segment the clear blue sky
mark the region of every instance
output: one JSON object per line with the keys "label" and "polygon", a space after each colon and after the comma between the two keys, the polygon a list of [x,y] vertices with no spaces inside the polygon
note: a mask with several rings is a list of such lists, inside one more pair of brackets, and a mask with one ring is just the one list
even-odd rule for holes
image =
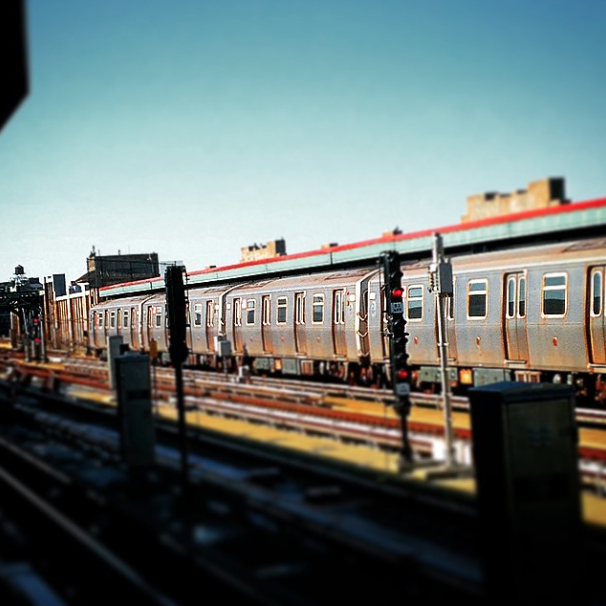
{"label": "clear blue sky", "polygon": [[28,0],[31,94],[0,135],[0,281],[10,278],[15,264],[23,263],[29,276],[66,272],[70,280],[82,275],[92,244],[104,254],[156,251],[162,260],[182,259],[189,270],[239,261],[240,246],[285,237],[288,253],[314,249],[327,242],[345,243],[371,238],[397,226],[407,231],[459,222],[468,195],[488,191],[512,191],[545,176],[565,176],[568,196],[577,202],[606,196],[606,0],[426,0]]}

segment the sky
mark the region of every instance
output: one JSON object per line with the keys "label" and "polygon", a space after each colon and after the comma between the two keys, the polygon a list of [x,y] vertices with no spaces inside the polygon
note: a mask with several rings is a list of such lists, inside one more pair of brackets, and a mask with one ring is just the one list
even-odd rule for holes
{"label": "sky", "polygon": [[189,271],[239,262],[241,247],[284,237],[289,254],[313,250],[330,241],[344,244],[376,237],[397,227],[405,232],[459,223],[469,195],[490,191],[511,192],[543,177],[565,177],[567,196],[575,202],[606,197],[606,0],[424,0],[27,0],[30,94],[0,135],[0,281],[8,280],[19,263],[30,277],[64,273],[72,280],[86,272],[86,259],[93,247],[102,254],[157,252],[161,261],[182,260]]}

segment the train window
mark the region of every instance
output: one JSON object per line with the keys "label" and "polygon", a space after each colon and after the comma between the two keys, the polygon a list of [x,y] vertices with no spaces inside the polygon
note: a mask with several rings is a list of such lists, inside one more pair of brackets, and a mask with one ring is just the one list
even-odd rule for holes
{"label": "train window", "polygon": [[450,296],[446,297],[446,317],[450,320],[454,320],[454,312],[455,308],[454,299],[455,294],[454,293],[454,283],[453,286],[453,292]]}
{"label": "train window", "polygon": [[553,316],[562,317],[566,314],[567,302],[567,275],[562,273],[556,274],[545,274],[543,277],[542,310],[544,316]]}
{"label": "train window", "polygon": [[520,276],[518,280],[518,318],[524,318],[526,314],[526,277]]}
{"label": "train window", "polygon": [[161,327],[162,325],[162,312],[161,307],[157,307],[155,311],[155,326],[157,327]]}
{"label": "train window", "polygon": [[338,290],[333,293],[334,312],[333,316],[334,324],[344,324],[345,310],[345,294],[343,290]]}
{"label": "train window", "polygon": [[312,324],[322,324],[324,321],[324,294],[314,294],[312,303],[313,311]]}
{"label": "train window", "polygon": [[255,317],[256,299],[247,299],[247,315],[246,324],[251,325],[255,323]]}
{"label": "train window", "polygon": [[234,322],[234,326],[242,326],[242,300],[239,298],[235,298],[233,304]]}
{"label": "train window", "polygon": [[263,296],[262,301],[262,323],[266,326],[271,324],[271,311],[270,296]]}
{"label": "train window", "polygon": [[277,300],[277,324],[285,324],[287,321],[287,301],[288,303],[287,297],[279,297]]}
{"label": "train window", "polygon": [[194,304],[194,326],[201,326],[202,322],[202,304],[197,303],[199,304]]}
{"label": "train window", "polygon": [[407,318],[410,320],[421,320],[423,316],[423,285],[415,285],[413,286],[409,286],[407,290]]}
{"label": "train window", "polygon": [[295,324],[300,325],[305,324],[305,293],[295,293]]}
{"label": "train window", "polygon": [[602,311],[602,284],[603,278],[601,270],[594,270],[591,279],[591,316],[595,317],[600,315]]}
{"label": "train window", "polygon": [[[206,327],[212,327],[214,324],[215,311],[215,307],[212,300],[206,302]],[[200,320],[201,323],[201,317]]]}
{"label": "train window", "polygon": [[115,328],[116,326],[116,311],[111,311],[110,314],[110,328]]}
{"label": "train window", "polygon": [[506,318],[513,318],[515,314],[516,300],[516,276],[510,276],[507,282],[507,301]]}
{"label": "train window", "polygon": [[98,326],[100,329],[104,327],[104,312],[97,312],[96,315],[98,323]]}
{"label": "train window", "polygon": [[487,298],[488,286],[486,278],[481,280],[470,280],[468,284],[468,318],[487,318]]}
{"label": "train window", "polygon": [[123,313],[123,322],[122,324],[123,328],[129,328],[129,312],[128,310],[124,310]]}

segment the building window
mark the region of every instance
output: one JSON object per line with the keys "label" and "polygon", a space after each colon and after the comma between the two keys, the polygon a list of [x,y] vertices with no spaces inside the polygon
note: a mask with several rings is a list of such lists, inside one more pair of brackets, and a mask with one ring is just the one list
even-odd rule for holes
{"label": "building window", "polygon": [[287,297],[279,297],[277,300],[277,324],[286,324],[287,320]]}
{"label": "building window", "polygon": [[409,286],[407,290],[407,318],[410,320],[421,320],[423,316],[423,285],[415,285],[413,286]]}
{"label": "building window", "polygon": [[197,303],[199,304],[194,304],[194,326],[201,326],[202,322],[202,304]]}
{"label": "building window", "polygon": [[255,317],[256,299],[247,299],[247,314],[246,325],[253,325],[255,322]]}
{"label": "building window", "polygon": [[324,294],[314,294],[313,297],[313,312],[312,323],[317,324],[322,324],[324,321]]}
{"label": "building window", "polygon": [[468,284],[468,318],[487,318],[487,297],[488,287],[486,278],[481,280],[471,280]]}
{"label": "building window", "polygon": [[544,316],[549,316],[562,317],[566,314],[567,304],[567,275],[563,273],[556,274],[545,274],[543,277],[542,302],[542,311]]}

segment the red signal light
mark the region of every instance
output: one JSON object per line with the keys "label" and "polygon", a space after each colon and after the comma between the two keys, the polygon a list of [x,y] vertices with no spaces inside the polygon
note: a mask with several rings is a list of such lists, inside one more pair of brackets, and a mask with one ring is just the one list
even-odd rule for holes
{"label": "red signal light", "polygon": [[39,322],[39,318],[33,318],[33,322],[34,324],[38,324]]}
{"label": "red signal light", "polygon": [[393,289],[392,289],[391,293],[392,297],[400,298],[403,296],[403,292],[404,292],[402,288],[397,287]]}
{"label": "red signal light", "polygon": [[34,340],[35,344],[39,344],[41,341],[41,339],[37,337]]}
{"label": "red signal light", "polygon": [[409,371],[404,369],[402,369],[397,372],[397,379],[400,381],[404,381],[408,379],[409,377]]}

